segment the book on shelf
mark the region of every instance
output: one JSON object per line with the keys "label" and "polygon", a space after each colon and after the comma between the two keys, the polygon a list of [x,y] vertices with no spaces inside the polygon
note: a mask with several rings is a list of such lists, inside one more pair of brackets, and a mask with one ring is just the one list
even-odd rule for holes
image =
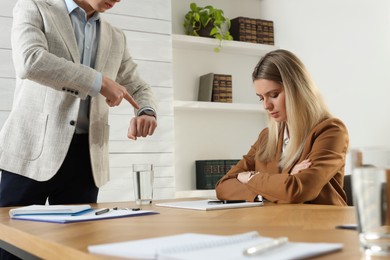
{"label": "book on shelf", "polygon": [[215,186],[219,179],[223,176],[235,165],[240,161],[236,160],[195,160],[196,172],[196,188],[205,190],[208,189],[215,189]]}
{"label": "book on shelf", "polygon": [[226,102],[228,103],[232,103],[233,98],[232,97],[232,75],[225,75],[226,77]]}
{"label": "book on shelf", "polygon": [[221,75],[217,75],[215,76],[219,77],[219,102],[223,102],[226,103],[227,101],[226,97],[227,91],[226,79],[227,79],[226,75],[222,74]]}
{"label": "book on shelf", "polygon": [[212,102],[221,102],[220,99],[220,75],[218,74],[214,74],[213,82],[212,97]]}
{"label": "book on shelf", "polygon": [[231,26],[229,31],[232,36],[234,40],[239,41],[246,41],[246,17],[236,17],[238,18],[231,19]]}
{"label": "book on shelf", "polygon": [[273,21],[252,18],[246,17],[236,17],[238,18],[231,19],[231,23],[230,32],[234,40],[255,43],[274,45],[274,28]]}
{"label": "book on shelf", "polygon": [[199,81],[198,100],[199,101],[211,102],[212,100],[213,85],[214,77],[214,73],[210,73],[200,76]]}
{"label": "book on shelf", "polygon": [[257,27],[256,25],[257,31],[257,43],[263,44],[274,45],[274,30],[273,21],[264,20],[260,19],[257,19]]}
{"label": "book on shelf", "polygon": [[198,101],[215,102],[219,102],[232,103],[232,75],[224,74],[219,74],[210,73],[200,76],[199,80]]}

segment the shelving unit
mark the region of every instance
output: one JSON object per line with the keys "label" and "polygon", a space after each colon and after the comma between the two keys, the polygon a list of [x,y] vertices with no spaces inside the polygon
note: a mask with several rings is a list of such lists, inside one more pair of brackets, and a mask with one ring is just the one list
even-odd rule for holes
{"label": "shelving unit", "polygon": [[[192,195],[204,193],[196,190],[195,160],[232,159],[240,159],[249,150],[251,145],[255,142],[260,132],[266,125],[266,113],[254,90],[251,75],[254,68],[262,56],[279,47],[268,45],[244,42],[222,40],[220,52],[214,52],[215,47],[219,46],[219,39],[184,35],[182,24],[183,15],[187,12],[190,1],[174,0],[172,4],[172,18],[173,32],[172,37],[174,110],[175,166],[176,192],[178,196]],[[233,103],[205,102],[197,102],[199,77],[209,73],[232,75],[232,85]],[[248,0],[241,2],[230,0],[220,2],[215,0],[206,4],[214,4],[230,13],[229,17],[241,16],[254,17],[259,13],[255,11],[259,7],[258,0]],[[252,7],[243,11],[243,5]],[[206,194],[214,194],[212,190]]]}
{"label": "shelving unit", "polygon": [[232,103],[228,103],[208,102],[186,101],[180,101],[176,100],[175,102],[174,100],[174,108],[177,110],[195,110],[218,111],[225,111],[258,112],[264,113],[264,108],[259,104],[254,104]]}
{"label": "shelving unit", "polygon": [[[238,54],[239,55],[261,56],[270,51],[271,51],[277,48],[275,46],[245,42],[235,41],[228,41],[224,40],[222,43],[222,47],[220,51],[222,53]],[[212,51],[219,44],[219,40],[212,38],[201,37],[182,35],[172,34],[172,44],[173,48],[192,49],[197,50],[208,51]]]}

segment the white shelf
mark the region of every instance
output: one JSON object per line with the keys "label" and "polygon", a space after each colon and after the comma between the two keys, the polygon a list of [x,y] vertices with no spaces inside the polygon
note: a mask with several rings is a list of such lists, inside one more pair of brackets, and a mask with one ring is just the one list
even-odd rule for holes
{"label": "white shelf", "polygon": [[[252,43],[247,42],[235,41],[230,41],[222,40],[222,46],[220,52],[225,53],[237,54],[241,55],[262,56],[266,53],[273,50],[278,49],[277,46]],[[219,45],[219,40],[214,38],[200,37],[184,35],[172,34],[172,42],[173,48],[193,49],[205,51],[205,50],[213,52],[214,48]]]}
{"label": "white shelf", "polygon": [[251,104],[235,103],[231,103],[209,102],[187,101],[180,101],[176,100],[175,102],[174,100],[174,108],[180,110],[216,110],[214,111],[222,110],[226,111],[230,110],[231,111],[254,112],[264,113],[265,112],[263,107],[260,103],[258,104]]}

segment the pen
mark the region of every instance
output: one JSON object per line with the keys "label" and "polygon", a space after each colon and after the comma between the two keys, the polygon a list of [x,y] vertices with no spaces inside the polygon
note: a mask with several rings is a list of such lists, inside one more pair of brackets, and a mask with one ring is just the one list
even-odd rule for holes
{"label": "pen", "polygon": [[339,225],[335,227],[338,229],[344,229],[353,230],[357,230],[357,225],[353,224],[345,224],[343,225]]}
{"label": "pen", "polygon": [[265,242],[255,246],[251,247],[247,248],[249,249],[244,250],[243,254],[249,256],[260,254],[268,250],[273,248],[278,247],[287,243],[288,242],[288,238],[286,237],[280,237],[278,238],[270,240],[272,241]]}
{"label": "pen", "polygon": [[95,212],[95,215],[99,215],[109,212],[109,208],[104,208]]}
{"label": "pen", "polygon": [[140,208],[124,208],[114,207],[113,210],[128,210],[135,211],[139,211],[142,209]]}
{"label": "pen", "polygon": [[208,201],[208,204],[224,204],[239,203],[244,203],[247,201],[245,200],[217,200],[213,201]]}

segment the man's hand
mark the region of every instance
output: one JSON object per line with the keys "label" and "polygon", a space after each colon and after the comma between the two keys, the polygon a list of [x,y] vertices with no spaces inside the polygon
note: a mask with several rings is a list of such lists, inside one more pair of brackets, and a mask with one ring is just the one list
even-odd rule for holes
{"label": "man's hand", "polygon": [[126,99],[134,108],[139,109],[139,107],[135,100],[133,99],[127,91],[126,88],[114,81],[105,76],[103,76],[102,85],[100,93],[105,97],[106,97],[106,103],[111,107],[117,106],[121,103],[123,99]]}
{"label": "man's hand", "polygon": [[131,139],[136,140],[138,136],[139,137],[145,137],[148,135],[152,135],[157,126],[157,122],[155,117],[154,116],[142,115],[143,116],[138,116],[131,119],[130,124],[128,131],[128,138]]}

